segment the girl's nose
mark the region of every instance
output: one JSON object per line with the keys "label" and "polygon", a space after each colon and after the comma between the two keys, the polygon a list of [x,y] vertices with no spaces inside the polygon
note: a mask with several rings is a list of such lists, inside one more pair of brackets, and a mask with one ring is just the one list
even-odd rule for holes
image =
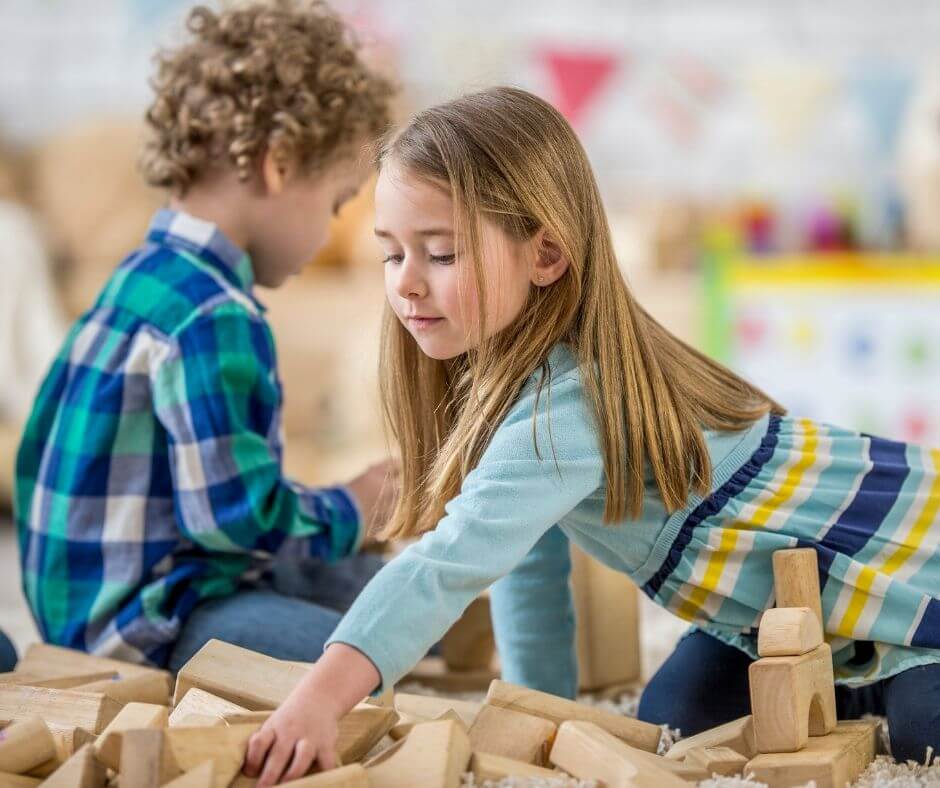
{"label": "girl's nose", "polygon": [[419,265],[409,260],[407,255],[400,265],[397,286],[397,292],[403,298],[408,299],[421,298],[427,295],[427,285],[420,269]]}

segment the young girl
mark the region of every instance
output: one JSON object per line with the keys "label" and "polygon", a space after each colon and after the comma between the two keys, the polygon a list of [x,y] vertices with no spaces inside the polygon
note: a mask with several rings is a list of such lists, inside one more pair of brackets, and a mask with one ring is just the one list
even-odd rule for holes
{"label": "young girl", "polygon": [[338,719],[367,694],[398,682],[481,591],[494,583],[494,619],[505,679],[571,696],[576,688],[567,539],[632,578],[652,599],[696,625],[644,692],[639,717],[680,727],[688,735],[748,713],[747,666],[756,656],[756,629],[763,611],[774,604],[771,555],[778,549],[812,545],[818,554],[827,638],[833,647],[840,715],[887,714],[896,758],[923,757],[926,745],[940,746],[940,524],[940,453],[788,416],[770,397],[672,336],[635,302],[618,268],[601,200],[587,158],[569,125],[550,105],[520,89],[498,88],[470,95],[419,114],[380,152],[375,232],[384,247],[388,306],[382,367],[385,411],[402,456],[402,493],[388,533],[424,536],[378,573],[339,625],[318,663],[250,743],[245,770],[265,785],[303,775],[314,761],[332,768]]}

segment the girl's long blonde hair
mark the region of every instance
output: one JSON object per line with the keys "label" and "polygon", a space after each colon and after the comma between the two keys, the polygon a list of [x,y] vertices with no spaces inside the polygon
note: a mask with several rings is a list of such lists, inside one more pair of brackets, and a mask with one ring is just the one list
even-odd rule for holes
{"label": "girl's long blonde hair", "polygon": [[[423,111],[383,146],[378,157],[379,168],[391,160],[408,174],[449,187],[455,206],[455,227],[465,253],[457,264],[472,264],[480,298],[479,319],[483,321],[485,285],[481,256],[481,219],[488,219],[515,241],[527,240],[542,228],[558,243],[570,264],[566,273],[550,286],[532,287],[522,312],[512,324],[459,357],[440,362],[425,355],[389,307],[385,311],[380,372],[383,407],[390,434],[401,452],[401,495],[385,536],[413,536],[434,528],[470,470],[474,468],[527,378],[544,365],[551,348],[565,341],[579,361],[584,390],[593,407],[606,478],[605,523],[615,523],[641,514],[647,467],[669,512],[685,506],[691,491],[704,495],[710,490],[712,469],[702,429],[741,431],[769,411],[785,412],[767,395],[669,333],[634,300],[619,269],[599,191],[586,155],[570,125],[551,105],[526,91],[498,86]],[[540,388],[549,382],[543,373]]]}

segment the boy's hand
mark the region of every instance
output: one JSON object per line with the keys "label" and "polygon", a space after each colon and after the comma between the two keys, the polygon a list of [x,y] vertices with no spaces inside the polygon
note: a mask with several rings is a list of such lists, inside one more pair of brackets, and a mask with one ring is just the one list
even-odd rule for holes
{"label": "boy's hand", "polygon": [[398,462],[390,458],[371,466],[346,484],[346,488],[355,499],[362,515],[362,524],[365,531],[364,544],[374,540],[377,533],[388,523],[398,498],[400,487],[400,470]]}
{"label": "boy's hand", "polygon": [[249,777],[260,777],[256,787],[262,788],[301,778],[308,773],[316,761],[322,771],[337,767],[335,751],[338,726],[336,713],[323,704],[294,691],[249,741],[243,771]]}

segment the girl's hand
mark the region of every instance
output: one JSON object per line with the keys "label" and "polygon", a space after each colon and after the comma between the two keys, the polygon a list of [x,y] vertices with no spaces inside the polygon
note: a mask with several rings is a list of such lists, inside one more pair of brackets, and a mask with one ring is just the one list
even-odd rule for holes
{"label": "girl's hand", "polygon": [[250,739],[244,766],[244,773],[250,777],[260,776],[257,786],[261,788],[300,778],[307,774],[315,762],[322,771],[336,768],[335,750],[339,717],[328,704],[295,691]]}
{"label": "girl's hand", "polygon": [[243,771],[249,777],[260,777],[257,788],[266,788],[279,782],[302,778],[316,762],[323,771],[337,766],[335,752],[339,720],[380,684],[381,677],[371,660],[355,648],[342,643],[333,643],[325,652],[277,710],[249,740]]}

